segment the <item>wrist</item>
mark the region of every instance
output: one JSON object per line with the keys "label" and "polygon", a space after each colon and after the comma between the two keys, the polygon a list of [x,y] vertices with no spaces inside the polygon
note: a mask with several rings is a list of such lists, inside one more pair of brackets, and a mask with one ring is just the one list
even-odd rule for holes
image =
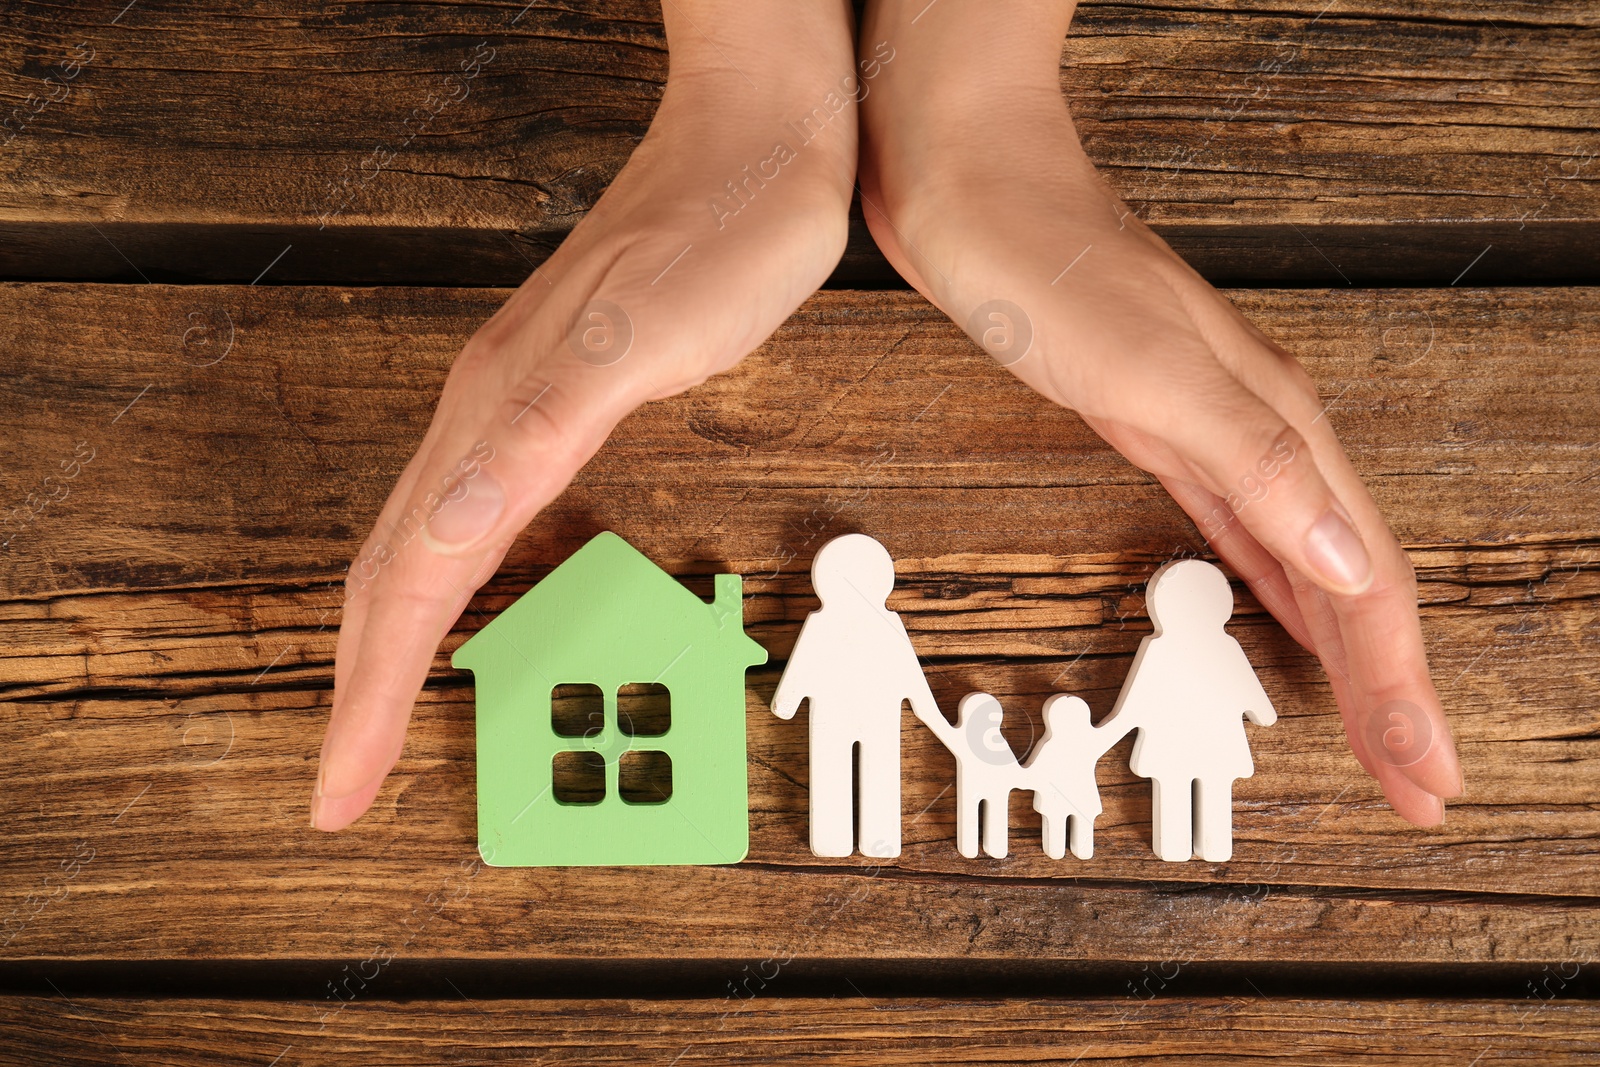
{"label": "wrist", "polygon": [[853,69],[852,17],[848,0],[824,0],[800,3],[789,0],[662,0],[669,56],[668,88],[699,94],[718,94],[724,108],[766,110],[828,91]]}
{"label": "wrist", "polygon": [[863,57],[871,45],[884,41],[896,51],[903,74],[913,79],[943,107],[980,108],[985,100],[1044,92],[1059,95],[1062,46],[1077,0],[1008,0],[1004,5],[920,0],[870,0],[862,21],[860,37]]}

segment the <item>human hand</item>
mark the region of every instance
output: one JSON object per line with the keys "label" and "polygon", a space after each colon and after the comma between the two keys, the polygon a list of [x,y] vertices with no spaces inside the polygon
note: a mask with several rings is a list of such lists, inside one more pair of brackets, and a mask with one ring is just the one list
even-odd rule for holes
{"label": "human hand", "polygon": [[[729,367],[762,342],[826,278],[844,250],[855,160],[855,104],[831,109],[803,144],[784,124],[822,104],[855,69],[846,0],[796,6],[779,1],[669,0],[663,5],[672,67],[650,131],[604,195],[558,250],[467,343],[448,375],[431,426],[398,481],[350,572],[336,655],[334,702],[312,803],[313,827],[343,829],[368,809],[401,752],[410,712],[438,645],[477,587],[493,573],[520,531],[563,489],[624,416],[643,401],[678,393]],[[774,143],[788,140],[791,151],[775,161]]]}
{"label": "human hand", "polygon": [[1443,819],[1442,799],[1462,792],[1461,767],[1425,661],[1413,568],[1336,440],[1312,380],[1289,354],[1259,331],[1132,214],[1101,179],[1082,150],[1058,86],[1060,45],[1074,6],[1066,0],[1021,0],[999,21],[981,5],[927,5],[925,0],[872,0],[860,39],[893,41],[898,57],[863,104],[861,182],[863,207],[876,241],[899,271],[1003,364],[1044,395],[1073,410],[1129,460],[1156,476],[1263,604],[1325,666],[1356,758],[1380,783],[1398,815],[1429,826]]}

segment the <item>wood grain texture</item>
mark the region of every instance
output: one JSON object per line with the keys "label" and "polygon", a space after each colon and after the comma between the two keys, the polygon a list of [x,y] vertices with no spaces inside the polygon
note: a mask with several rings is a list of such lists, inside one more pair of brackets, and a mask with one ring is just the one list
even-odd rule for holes
{"label": "wood grain texture", "polygon": [[[504,292],[0,285],[6,364],[0,392],[17,444],[2,484],[19,502],[86,439],[96,458],[14,539],[4,567],[1,812],[11,836],[0,862],[10,960],[359,959],[384,946],[409,958],[933,958],[1417,961],[1453,965],[1593,959],[1600,937],[1594,882],[1600,827],[1593,787],[1600,750],[1595,426],[1600,426],[1600,316],[1592,290],[1236,294],[1256,323],[1302,356],[1331,403],[1328,414],[1418,564],[1435,676],[1454,721],[1470,788],[1441,831],[1419,832],[1395,820],[1345,749],[1319,671],[1243,593],[1234,629],[1279,705],[1280,724],[1253,734],[1258,774],[1239,784],[1234,861],[1164,865],[1148,852],[1148,789],[1125,770],[1126,742],[1100,767],[1106,802],[1094,861],[1047,861],[1024,800],[1013,806],[1015,851],[1008,861],[963,861],[954,851],[949,755],[906,717],[906,853],[891,867],[817,861],[805,848],[804,721],[778,722],[764,708],[812,596],[804,570],[821,539],[857,528],[881,537],[901,564],[896,597],[942,703],[983,688],[1005,701],[1015,747],[1029,743],[1046,693],[1078,691],[1103,715],[1147,626],[1139,589],[1159,562],[1203,546],[1177,508],[1081,425],[1016,382],[917,296],[820,293],[738,370],[636,413],[518,545],[439,651],[400,765],[358,831],[324,836],[304,828],[305,805],[329,700],[342,571],[424,429],[450,358]],[[600,528],[613,528],[704,594],[718,569],[747,575],[746,619],[775,662],[750,676],[752,859],[739,867],[648,872],[474,869],[471,680],[446,666],[453,647]]]}
{"label": "wood grain texture", "polygon": [[[272,263],[270,281],[506,285],[523,279],[593,204],[649,125],[667,72],[657,0],[594,0],[558,5],[483,2],[303,5],[280,0],[227,11],[170,0],[100,0],[83,4],[21,3],[0,16],[0,119],[20,109],[0,158],[0,277],[249,281]],[[1224,3],[1083,3],[1062,55],[1062,84],[1088,149],[1118,191],[1213,280],[1255,284],[1448,283],[1469,266],[1479,283],[1595,278],[1590,250],[1600,238],[1600,57],[1594,9],[1582,0],[1517,4],[1365,2],[1275,0],[1242,8]],[[858,220],[839,280],[894,282]],[[472,57],[491,53],[456,103],[435,104]],[[93,56],[70,81],[61,72],[82,43]],[[994,150],[1003,153],[1008,132],[998,116]]]}
{"label": "wood grain texture", "polygon": [[[462,344],[507,297],[506,291],[0,284],[0,337],[7,361],[0,396],[20,446],[0,482],[17,505],[85,441],[96,453],[63,503],[46,507],[13,539],[6,580],[14,597],[205,583],[335,580],[344,570],[425,428],[448,367]],[[625,421],[554,508],[561,521],[537,528],[530,556],[512,555],[511,576],[562,560],[598,526],[635,516],[627,533],[676,574],[726,564],[752,575],[803,569],[782,557],[871,514],[897,559],[961,555],[1048,557],[1017,568],[1050,573],[1054,558],[1160,560],[1194,543],[1192,528],[1154,486],[1070,414],[1047,403],[988,359],[947,319],[915,294],[818,293],[748,360],[684,396],[647,405]],[[1530,290],[1234,292],[1237,305],[1302,360],[1320,383],[1331,421],[1405,544],[1460,553],[1516,545],[1554,548],[1593,540],[1600,406],[1592,373],[1600,335],[1596,290]]]}
{"label": "wood grain texture", "polygon": [[118,1061],[172,1065],[367,1063],[394,1064],[731,1064],[747,1062],[869,1065],[1082,1063],[1108,1067],[1176,1062],[1212,1067],[1257,1061],[1313,1062],[1325,1066],[1407,1063],[1424,1067],[1458,1067],[1470,1063],[1591,1064],[1600,1038],[1600,1008],[1592,1003],[1489,1001],[1270,1000],[1238,998],[1066,1000],[766,999],[739,1002],[732,1012],[722,1001],[428,1000],[403,1003],[356,1002],[330,1012],[332,1005],[256,1001],[63,999],[45,996],[0,998],[0,1023],[8,1033],[0,1064],[97,1064]]}
{"label": "wood grain texture", "polygon": [[[1470,789],[1434,832],[1401,825],[1347,752],[1321,672],[1241,588],[1233,631],[1258,667],[1282,720],[1251,735],[1258,773],[1238,786],[1232,862],[1163,864],[1149,852],[1149,786],[1126,770],[1127,740],[1102,761],[1096,859],[1048,861],[1028,802],[1013,798],[1011,858],[965,861],[955,852],[950,756],[909,714],[903,726],[906,850],[896,862],[818,860],[806,849],[806,721],[778,722],[765,707],[813,597],[805,568],[823,540],[854,529],[874,533],[900,561],[895,597],[942,705],[978,688],[1000,696],[1014,749],[1037,738],[1045,695],[1077,691],[1103,716],[1149,624],[1140,587],[1162,561],[1205,551],[1196,530],[1150,479],[997,367],[922,299],[905,293],[819,293],[737,370],[635,414],[513,549],[437,652],[402,758],[367,819],[339,836],[306,829],[306,803],[330,700],[344,570],[424,429],[454,353],[508,295],[502,288],[265,288],[291,282],[492,286],[520,282],[594,204],[650,123],[667,69],[658,0],[197,4],[175,0],[28,0],[0,8],[0,278],[260,282],[265,286],[0,284],[0,825],[0,1063],[1092,1063],[1596,1063],[1600,842],[1600,289],[1355,289],[1354,285],[1600,282],[1600,14],[1581,0],[1085,2],[1062,52],[1061,83],[1091,157],[1141,216],[1215,282],[1332,289],[1233,293],[1245,313],[1307,362],[1353,459],[1416,562],[1433,671],[1456,731]],[[599,529],[613,528],[703,595],[718,570],[744,573],[749,630],[774,656],[748,679],[751,859],[731,868],[492,869],[475,860],[472,679],[447,664],[453,649]],[[898,285],[857,218],[833,284]],[[414,123],[475,57],[469,94]]]}

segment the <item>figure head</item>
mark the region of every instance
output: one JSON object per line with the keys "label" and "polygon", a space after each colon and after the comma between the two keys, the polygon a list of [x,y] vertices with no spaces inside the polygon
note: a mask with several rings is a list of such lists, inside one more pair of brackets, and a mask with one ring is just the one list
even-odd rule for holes
{"label": "figure head", "polygon": [[1044,701],[1042,715],[1047,731],[1056,736],[1075,733],[1092,726],[1092,715],[1090,707],[1081,697],[1068,694],[1053,694]]}
{"label": "figure head", "polygon": [[886,549],[874,539],[864,534],[849,534],[830,540],[816,553],[811,570],[813,587],[823,603],[846,604],[865,600],[878,607],[883,606],[894,585],[894,564]]}
{"label": "figure head", "polygon": [[958,704],[957,724],[965,739],[968,750],[981,762],[995,766],[1015,765],[1016,757],[1001,729],[1004,715],[1003,708],[997,699],[988,693],[976,692],[965,695]]}
{"label": "figure head", "polygon": [[1223,572],[1215,566],[1202,560],[1188,559],[1163,565],[1152,577],[1147,587],[1147,610],[1160,633],[1184,630],[1219,630],[1231,616],[1234,604],[1232,590]]}
{"label": "figure head", "polygon": [[957,713],[958,725],[965,727],[977,726],[984,727],[998,727],[1003,723],[1004,710],[998,700],[990,694],[982,692],[976,692],[965,695],[958,704]]}

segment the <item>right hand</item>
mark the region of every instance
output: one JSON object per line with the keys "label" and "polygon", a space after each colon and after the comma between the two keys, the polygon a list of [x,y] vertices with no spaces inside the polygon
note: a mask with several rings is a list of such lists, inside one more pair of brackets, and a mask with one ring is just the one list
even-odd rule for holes
{"label": "right hand", "polygon": [[[709,26],[721,42],[699,56],[700,28],[681,9],[700,5],[682,0],[664,6],[673,68],[651,129],[611,186],[558,250],[467,343],[448,375],[431,426],[394,489],[350,572],[336,658],[334,701],[312,804],[312,826],[340,830],[368,809],[401,751],[409,716],[440,641],[478,587],[492,575],[518,534],[566,485],[625,415],[644,401],[676,394],[731,366],[764,340],[823,282],[843,252],[854,173],[856,134],[853,102],[763,182],[746,184],[743,205],[727,191],[771,156],[788,120],[808,112],[854,70],[847,7],[801,10],[774,3],[746,4]],[[780,39],[782,60],[748,67],[761,83],[754,87],[727,57],[772,54]]]}

